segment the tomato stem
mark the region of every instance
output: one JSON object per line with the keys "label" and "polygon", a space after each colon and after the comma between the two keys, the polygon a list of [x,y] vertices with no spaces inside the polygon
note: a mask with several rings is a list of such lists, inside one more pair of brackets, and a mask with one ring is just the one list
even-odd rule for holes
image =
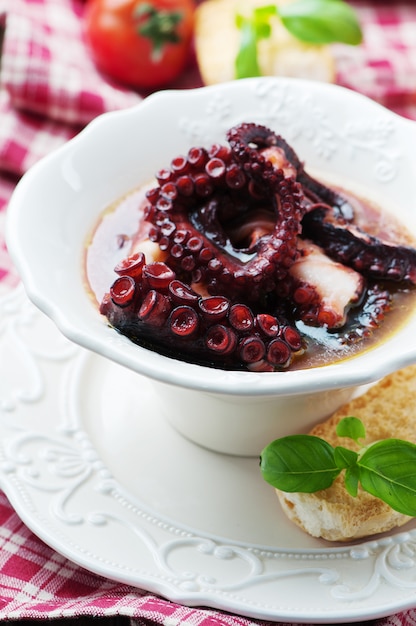
{"label": "tomato stem", "polygon": [[155,62],[161,57],[164,45],[168,43],[179,43],[181,39],[177,31],[177,27],[181,22],[184,14],[180,11],[174,11],[158,10],[149,2],[141,3],[136,7],[135,16],[139,22],[137,29],[138,34],[149,39],[152,44],[152,57]]}

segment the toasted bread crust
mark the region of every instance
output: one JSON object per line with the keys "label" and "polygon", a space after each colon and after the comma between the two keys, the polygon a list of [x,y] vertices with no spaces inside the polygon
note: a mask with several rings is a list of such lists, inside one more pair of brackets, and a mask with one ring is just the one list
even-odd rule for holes
{"label": "toasted bread crust", "polygon": [[[349,541],[388,531],[407,523],[411,518],[397,512],[380,500],[361,490],[355,498],[346,492],[342,475],[336,479],[331,487],[325,490],[310,494],[300,493],[286,493],[276,490],[279,500],[284,511],[291,520],[311,535],[333,541]],[[354,399],[342,407],[326,421],[314,427],[310,434],[323,438],[332,445],[341,445],[349,449],[358,450],[358,445],[350,439],[337,437],[336,426],[342,417],[355,416],[363,422],[366,430],[366,444],[385,438],[398,438],[416,443],[416,364],[387,376],[362,395]]]}

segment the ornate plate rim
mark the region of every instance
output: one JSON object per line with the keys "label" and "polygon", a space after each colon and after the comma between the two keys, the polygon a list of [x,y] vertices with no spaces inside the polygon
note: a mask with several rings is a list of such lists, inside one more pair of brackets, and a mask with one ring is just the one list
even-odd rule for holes
{"label": "ornate plate rim", "polygon": [[[72,420],[69,404],[58,407],[63,417],[55,431],[48,436],[49,446],[44,448],[37,444],[45,436],[46,418],[28,428],[27,421],[34,404],[41,403],[48,394],[48,375],[59,369],[58,378],[71,386],[80,374],[79,362],[93,358],[105,360],[65,340],[48,319],[47,342],[39,343],[46,331],[42,328],[33,346],[25,344],[25,331],[47,320],[27,299],[24,290],[20,287],[0,300],[0,350],[2,341],[17,340],[16,356],[25,358],[32,369],[27,386],[0,398],[0,483],[16,511],[29,528],[48,545],[75,563],[96,574],[162,595],[170,600],[190,606],[207,606],[257,619],[302,621],[306,623],[342,623],[385,616],[414,606],[414,591],[416,587],[416,530],[412,529],[361,543],[325,549],[300,550],[270,547],[236,541],[187,527],[165,518],[142,502],[138,503],[112,476],[86,432]],[[107,556],[108,544],[98,544],[100,549],[94,557],[94,547],[86,549],[79,538],[94,542],[95,533],[104,531],[112,542],[116,537],[109,522],[118,517],[129,532],[135,533],[146,547],[142,550],[140,571],[134,571],[121,535],[117,535],[116,557]],[[361,568],[373,568],[365,589],[349,590],[342,580],[342,566],[349,560]],[[227,583],[217,586],[208,574],[197,577],[192,573],[194,555],[219,561],[221,565],[212,577],[220,575],[231,564]],[[269,583],[278,581],[304,591],[305,599],[298,601],[298,607],[280,604],[277,609]],[[67,510],[68,484],[76,487],[76,493],[93,501],[98,510],[88,512],[83,528],[76,514]],[[189,569],[180,571],[171,565],[170,560],[176,548],[192,548],[192,563],[186,555],[184,560]],[[322,590],[321,606],[308,606],[308,592],[301,579],[311,573],[319,580],[309,577],[308,583]],[[236,579],[232,567],[239,558],[248,571],[245,582]],[[51,483],[40,483],[46,466],[53,479]],[[322,606],[328,599],[328,589],[333,593],[332,606]],[[146,563],[147,549],[150,554],[154,572]],[[281,572],[276,564],[279,560],[284,564]],[[90,481],[92,471],[96,480]]]}

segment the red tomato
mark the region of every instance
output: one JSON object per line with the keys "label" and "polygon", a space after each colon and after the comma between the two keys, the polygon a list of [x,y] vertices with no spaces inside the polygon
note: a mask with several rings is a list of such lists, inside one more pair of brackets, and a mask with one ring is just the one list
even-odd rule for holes
{"label": "red tomato", "polygon": [[142,88],[156,88],[168,84],[181,73],[188,59],[193,32],[194,12],[194,0],[88,0],[85,10],[85,22],[86,36],[94,61],[99,69],[114,79],[133,87]]}

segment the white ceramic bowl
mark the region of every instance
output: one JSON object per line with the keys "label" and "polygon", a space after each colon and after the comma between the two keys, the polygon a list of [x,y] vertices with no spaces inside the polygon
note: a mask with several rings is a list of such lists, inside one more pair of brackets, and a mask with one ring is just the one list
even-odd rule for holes
{"label": "white ceramic bowl", "polygon": [[33,167],[19,183],[9,206],[7,229],[8,246],[30,298],[44,311],[71,340],[154,380],[158,406],[179,431],[196,442],[218,451],[248,455],[258,454],[264,445],[276,437],[306,429],[350,398],[356,387],[376,380],[389,372],[416,361],[416,313],[401,330],[373,349],[347,361],[308,370],[279,373],[256,373],[223,371],[177,361],[139,347],[109,328],[85,292],[81,265],[86,240],[103,209],[128,191],[147,181],[174,156],[194,145],[205,145],[224,140],[226,129],[242,121],[262,123],[276,130],[293,146],[309,169],[341,181],[395,212],[416,233],[414,182],[416,178],[416,124],[397,116],[362,96],[334,85],[290,79],[262,78],[251,79],[194,90],[160,92],[149,97],[137,107],[99,117],[74,139]]}

